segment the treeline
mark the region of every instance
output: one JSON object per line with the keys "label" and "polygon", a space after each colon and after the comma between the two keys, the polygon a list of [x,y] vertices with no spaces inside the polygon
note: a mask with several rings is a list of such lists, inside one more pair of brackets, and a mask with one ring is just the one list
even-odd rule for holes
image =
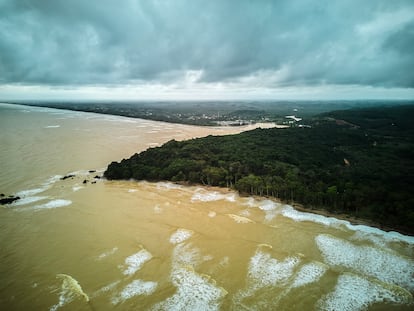
{"label": "treeline", "polygon": [[[340,112],[322,116],[314,120],[311,128],[261,129],[230,136],[210,136],[203,138],[179,142],[172,140],[161,147],[149,149],[128,159],[111,163],[104,175],[109,179],[130,179],[155,181],[166,180],[230,187],[247,194],[273,196],[286,201],[293,201],[301,203],[306,207],[322,207],[332,212],[343,212],[366,218],[413,233],[414,213],[414,197],[412,193],[414,176],[414,157],[413,124],[404,122],[403,127],[394,116],[397,108],[399,113],[405,121],[408,113],[413,117],[413,107],[397,107],[382,109],[382,123],[371,128],[367,126],[372,118],[368,109],[351,113],[354,118],[350,121],[346,120],[346,113]],[[372,109],[373,116],[377,114],[379,110]],[[393,119],[387,120],[387,112]]]}

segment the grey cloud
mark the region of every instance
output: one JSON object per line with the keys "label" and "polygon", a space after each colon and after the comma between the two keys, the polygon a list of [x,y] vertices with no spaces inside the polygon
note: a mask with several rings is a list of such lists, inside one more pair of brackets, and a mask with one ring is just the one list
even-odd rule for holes
{"label": "grey cloud", "polygon": [[[414,71],[408,69],[413,67],[414,25],[414,1],[383,0],[371,1],[315,1],[303,0],[281,1],[225,1],[221,0],[201,1],[194,0],[102,1],[65,0],[24,1],[0,0],[0,83],[45,84],[55,85],[114,84],[153,82],[171,83],[187,70],[203,70],[201,82],[235,82],[261,72],[285,72],[283,77],[262,82],[268,87],[293,85],[352,84],[397,87],[414,87]],[[394,11],[397,18],[405,11],[404,20],[399,23],[386,24]]]}

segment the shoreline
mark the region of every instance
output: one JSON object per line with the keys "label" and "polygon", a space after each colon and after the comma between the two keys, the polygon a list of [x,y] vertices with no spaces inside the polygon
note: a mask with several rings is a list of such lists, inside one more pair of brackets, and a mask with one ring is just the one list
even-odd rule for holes
{"label": "shoreline", "polygon": [[[330,212],[322,208],[306,207],[300,203],[283,201],[275,197],[257,196],[251,195],[251,197],[256,197],[260,199],[268,199],[291,206],[298,211],[327,217],[331,217],[340,220],[347,221],[353,225],[363,225],[379,229],[388,232],[397,232],[409,236],[414,236],[414,233],[405,229],[391,226],[383,225],[370,219],[360,218],[350,214]],[[260,122],[248,125],[232,126],[212,126],[189,124],[183,123],[167,122],[173,124],[178,124],[186,126],[194,126],[202,128],[214,128],[229,131],[226,133],[215,133],[212,135],[229,135],[252,130],[258,128],[284,128],[288,126],[280,125],[273,122],[268,122],[264,123]],[[65,108],[47,107],[48,106],[16,103],[3,103],[9,105],[27,106],[41,108],[48,108],[62,110],[96,114],[105,115],[109,115],[119,117],[125,117],[135,119],[149,120],[153,122],[167,123],[165,121],[161,121],[150,119],[146,119],[122,115],[101,113],[92,111],[83,111]],[[220,191],[226,190],[234,192],[241,196],[245,196],[237,191],[237,190],[225,187],[215,187],[199,184],[193,184],[186,182],[172,182],[174,183],[187,186],[199,186],[204,187],[207,189],[220,189]]]}
{"label": "shoreline", "polygon": [[295,203],[286,203],[291,206],[298,211],[322,216],[329,217],[344,221],[348,221],[352,225],[356,226],[360,225],[375,228],[381,230],[385,232],[396,232],[403,235],[407,236],[414,237],[414,234],[411,233],[402,229],[397,228],[384,225],[368,219],[360,218],[354,216],[349,214],[342,213],[338,213],[338,214],[330,212],[326,210],[314,208],[309,209],[303,206],[302,204],[294,202]]}
{"label": "shoreline", "polygon": [[[190,187],[201,187],[214,191],[218,191],[224,193],[235,193],[241,197],[251,197],[255,199],[262,200],[268,199],[277,203],[284,204],[290,206],[294,209],[299,212],[307,213],[336,219],[342,221],[347,221],[350,225],[355,226],[365,226],[373,228],[378,229],[386,233],[390,233],[395,232],[402,235],[414,238],[414,234],[410,232],[403,229],[384,225],[368,219],[360,218],[354,216],[349,214],[341,213],[335,213],[319,208],[306,208],[303,204],[296,202],[287,202],[283,201],[278,198],[269,196],[262,196],[254,195],[242,194],[238,191],[227,187],[211,186],[199,184],[194,184],[187,182],[175,182],[167,180],[157,182],[167,182],[172,183],[178,185]],[[152,182],[151,180],[146,182]],[[135,180],[133,181],[140,182]]]}
{"label": "shoreline", "polygon": [[[25,106],[32,107],[45,108],[77,112],[92,113],[102,115],[106,115],[136,119],[173,124],[183,125],[188,126],[194,126],[206,128],[234,129],[235,129],[235,133],[252,130],[258,128],[288,128],[288,125],[280,125],[273,122],[257,122],[248,124],[238,125],[231,125],[209,124],[202,124],[194,122],[186,122],[155,118],[151,118],[140,115],[141,116],[136,116],[128,114],[103,112],[96,110],[76,109],[72,109],[69,107],[58,107],[54,105],[38,105],[30,103],[22,103],[6,102],[2,102],[3,104]],[[242,130],[237,130],[238,129],[244,129]]]}

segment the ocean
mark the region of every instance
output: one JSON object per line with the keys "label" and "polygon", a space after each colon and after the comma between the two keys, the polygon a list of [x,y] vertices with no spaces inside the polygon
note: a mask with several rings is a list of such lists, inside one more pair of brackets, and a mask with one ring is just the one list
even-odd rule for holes
{"label": "ocean", "polygon": [[288,205],[264,198],[239,196],[236,192],[225,189],[178,185],[168,182],[106,181],[101,177],[108,164],[172,139],[180,140],[203,136],[235,133],[243,128],[214,128],[190,126],[113,116],[26,106],[0,104],[0,194],[21,196],[20,200],[0,207],[0,303],[2,310],[414,310],[414,237],[353,224],[343,220],[297,211]]}

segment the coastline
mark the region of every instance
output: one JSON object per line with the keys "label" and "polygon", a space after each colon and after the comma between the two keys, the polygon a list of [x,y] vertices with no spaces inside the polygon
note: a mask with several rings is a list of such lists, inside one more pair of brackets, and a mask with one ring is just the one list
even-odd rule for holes
{"label": "coastline", "polygon": [[352,225],[358,226],[359,225],[366,226],[374,228],[381,230],[385,232],[396,232],[407,236],[414,237],[414,235],[402,229],[394,227],[386,226],[371,220],[362,218],[359,218],[349,214],[341,213],[333,213],[326,210],[315,208],[305,208],[302,204],[294,202],[295,203],[287,203],[297,210],[301,212],[309,213],[313,214],[327,217],[331,217],[339,220],[348,221]]}
{"label": "coastline", "polygon": [[361,218],[356,217],[353,215],[342,213],[336,213],[330,212],[321,208],[306,208],[303,204],[296,202],[289,202],[283,201],[278,198],[269,196],[260,196],[254,195],[242,194],[236,190],[226,187],[211,186],[186,182],[174,182],[165,180],[160,182],[165,182],[172,183],[178,185],[190,187],[201,187],[212,191],[216,191],[224,193],[235,193],[241,197],[251,197],[259,201],[262,200],[269,200],[292,207],[295,210],[302,213],[306,213],[336,219],[340,221],[348,222],[352,226],[364,226],[374,228],[382,231],[386,233],[395,233],[403,235],[414,239],[414,234],[398,227],[394,227],[383,225],[372,220]]}
{"label": "coastline", "polygon": [[[268,199],[285,204],[289,205],[298,211],[328,217],[332,217],[339,220],[347,221],[353,225],[363,225],[379,229],[388,232],[394,231],[409,236],[414,236],[413,233],[402,228],[383,225],[370,219],[360,218],[350,214],[330,212],[321,208],[307,207],[297,202],[288,202],[282,201],[278,198],[274,197],[258,196],[256,198],[264,199]],[[256,123],[248,125],[234,126],[213,126],[191,125],[183,123],[176,123],[170,122],[174,124],[180,124],[186,126],[194,126],[204,128],[214,128],[223,130],[227,133],[214,133],[214,135],[229,135],[251,130],[258,128],[284,128],[288,126],[278,125],[274,123]],[[200,186],[205,187],[208,189],[226,189],[229,191],[233,191],[242,196],[244,195],[233,189],[224,187],[213,187],[200,184],[192,184],[184,182],[179,184],[190,186]],[[42,108],[44,106],[13,103],[5,103],[9,105],[29,106]],[[51,108],[54,109],[58,109],[70,111],[78,111],[76,110],[61,108]],[[160,121],[149,119],[142,119],[145,120],[150,120],[154,122],[158,122],[165,123],[165,121]],[[112,116],[132,118],[132,117],[118,115],[114,115]],[[82,111],[86,113],[97,113],[103,115],[103,113]]]}
{"label": "coastline", "polygon": [[[40,105],[24,103],[2,102],[1,104],[17,106],[54,109],[68,111],[102,115],[103,116],[111,116],[123,118],[127,118],[162,123],[160,124],[165,124],[180,125],[190,127],[194,127],[204,129],[220,130],[216,133],[212,133],[209,135],[217,135],[221,136],[238,134],[242,132],[249,131],[260,128],[263,129],[277,128],[280,129],[289,128],[289,125],[281,125],[274,122],[258,122],[249,124],[233,126],[229,125],[209,125],[193,123],[176,122],[169,120],[160,120],[153,118],[146,118],[142,116],[136,116],[125,114],[118,114],[108,113],[97,111],[92,111],[75,109],[71,109],[68,107],[58,107],[46,105]],[[208,136],[207,134],[204,136]]]}
{"label": "coastline", "polygon": [[[176,120],[167,118],[151,117],[151,115],[142,114],[136,115],[137,114],[126,113],[122,111],[101,111],[97,109],[88,109],[74,108],[66,106],[61,107],[56,105],[48,104],[21,103],[15,102],[4,102],[4,104],[26,106],[33,107],[46,108],[70,111],[79,112],[90,113],[94,113],[102,115],[106,115],[130,118],[135,119],[139,119],[157,122],[172,124],[176,124],[190,126],[194,126],[208,128],[235,129],[234,133],[251,130],[258,128],[287,128],[290,126],[284,125],[279,125],[274,122],[256,122],[247,124],[239,125],[230,125],[210,124],[206,124],[202,122],[191,122],[180,119],[181,120]],[[244,129],[242,130],[236,130],[238,129]]]}

